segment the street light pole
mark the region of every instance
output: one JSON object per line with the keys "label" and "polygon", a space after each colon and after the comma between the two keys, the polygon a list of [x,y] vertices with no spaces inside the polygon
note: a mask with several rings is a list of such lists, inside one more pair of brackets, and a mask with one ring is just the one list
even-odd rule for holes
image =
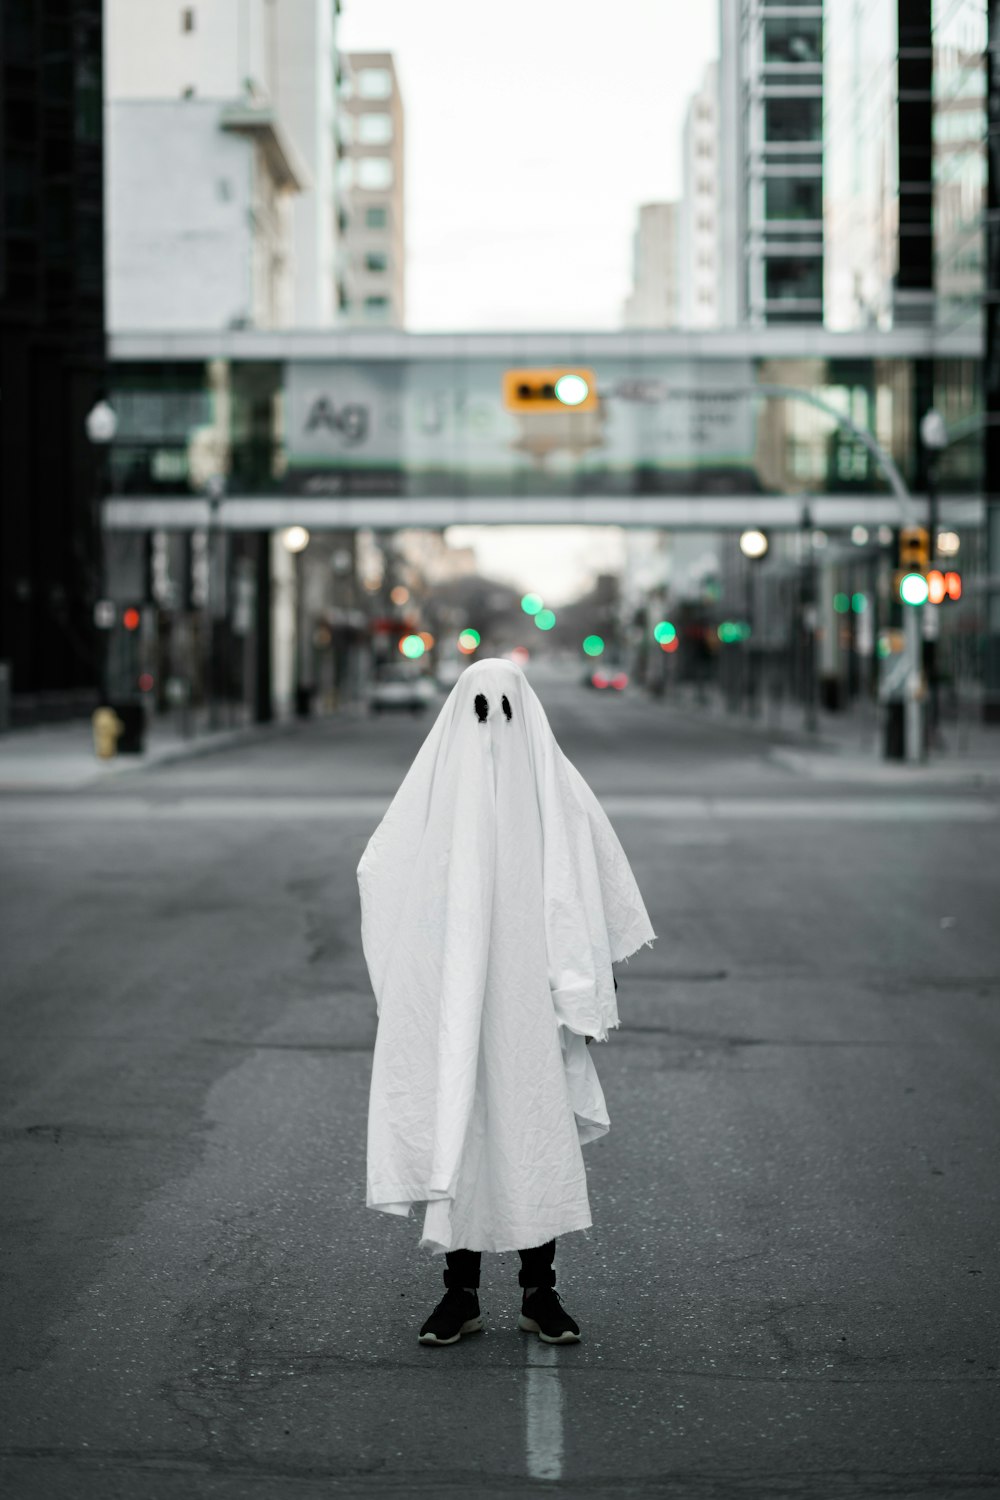
{"label": "street light pole", "polygon": [[[924,415],[920,424],[920,435],[927,457],[926,471],[927,475],[929,549],[929,559],[932,567],[937,564],[938,508],[938,464],[940,456],[948,446],[949,434],[941,413],[932,407]],[[928,687],[931,735],[936,736],[939,726],[940,716],[937,651],[937,630],[923,642]],[[930,616],[936,628],[940,624],[936,616]]]}
{"label": "street light pole", "polygon": [[803,652],[805,713],[805,730],[812,735],[818,731],[815,659],[816,609],[815,568],[812,544],[812,518],[809,508],[806,504],[801,511],[800,530],[803,558],[800,599]]}
{"label": "street light pole", "polygon": [[215,553],[218,517],[225,488],[225,478],[220,475],[212,475],[205,485],[208,508],[208,517],[206,531],[206,579],[205,583],[206,619],[206,690],[209,730],[218,729],[217,680],[216,675],[217,641],[214,579],[216,563]]}
{"label": "street light pole", "polygon": [[108,632],[114,625],[114,609],[104,597],[106,582],[106,550],[102,508],[105,488],[110,472],[109,450],[118,430],[118,416],[107,400],[99,399],[85,417],[85,430],[89,441],[100,455],[95,485],[94,514],[93,520],[95,576],[94,623],[98,631],[98,690],[101,703],[105,703],[109,695],[108,670]]}

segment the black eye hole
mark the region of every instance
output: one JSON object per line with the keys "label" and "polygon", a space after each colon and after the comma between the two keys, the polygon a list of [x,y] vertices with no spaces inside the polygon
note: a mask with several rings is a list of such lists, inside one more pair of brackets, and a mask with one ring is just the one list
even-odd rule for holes
{"label": "black eye hole", "polygon": [[485,695],[481,694],[477,694],[474,701],[475,711],[480,722],[485,722],[488,716],[489,706]]}
{"label": "black eye hole", "polygon": [[506,695],[503,695],[501,700],[502,704],[502,708],[507,720],[510,721],[512,718],[512,711]]}

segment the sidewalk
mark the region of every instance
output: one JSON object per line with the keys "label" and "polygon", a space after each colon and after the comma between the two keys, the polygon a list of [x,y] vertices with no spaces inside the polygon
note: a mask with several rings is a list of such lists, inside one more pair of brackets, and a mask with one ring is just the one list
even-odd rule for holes
{"label": "sidewalk", "polygon": [[202,727],[195,733],[182,734],[178,720],[173,715],[161,715],[150,720],[144,754],[119,755],[107,762],[97,758],[89,719],[81,719],[30,728],[14,729],[0,736],[0,794],[13,792],[66,791],[90,788],[134,771],[223,750],[289,732],[297,720],[280,720],[264,725],[250,723],[211,731]]}
{"label": "sidewalk", "polygon": [[849,781],[901,787],[919,782],[951,786],[1000,786],[1000,726],[982,724],[968,711],[957,721],[952,717],[943,722],[938,741],[921,764],[884,759],[881,717],[876,706],[863,701],[837,714],[817,709],[817,730],[812,734],[805,728],[803,706],[795,702],[761,702],[759,714],[754,718],[743,712],[730,712],[719,689],[707,688],[704,703],[696,702],[693,690],[686,687],[665,701],[670,711],[729,729],[740,736],[770,743],[766,758],[797,775],[816,781]]}

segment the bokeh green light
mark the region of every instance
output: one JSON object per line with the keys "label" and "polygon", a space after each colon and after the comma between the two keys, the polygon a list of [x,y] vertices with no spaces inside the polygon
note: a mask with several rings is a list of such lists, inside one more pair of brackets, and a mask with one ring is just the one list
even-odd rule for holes
{"label": "bokeh green light", "polygon": [[677,632],[675,627],[671,622],[663,620],[659,622],[654,626],[653,633],[654,638],[658,644],[663,644],[676,638]]}
{"label": "bokeh green light", "polygon": [[416,659],[422,656],[426,649],[423,640],[417,634],[409,634],[400,641],[399,648],[403,655],[411,659]]}
{"label": "bokeh green light", "polygon": [[535,593],[526,593],[521,600],[521,607],[524,612],[530,616],[536,616],[543,607],[543,601],[542,597]]}
{"label": "bokeh green light", "polygon": [[922,605],[928,600],[929,588],[926,577],[919,573],[909,573],[901,580],[899,590],[902,601],[907,604],[914,606]]}
{"label": "bokeh green light", "polygon": [[593,657],[600,656],[603,652],[605,648],[604,640],[598,635],[589,635],[584,639],[582,644],[584,652],[589,656]]}
{"label": "bokeh green light", "polygon": [[534,623],[540,629],[546,631],[552,629],[556,622],[556,616],[552,610],[548,609],[541,609],[534,615]]}

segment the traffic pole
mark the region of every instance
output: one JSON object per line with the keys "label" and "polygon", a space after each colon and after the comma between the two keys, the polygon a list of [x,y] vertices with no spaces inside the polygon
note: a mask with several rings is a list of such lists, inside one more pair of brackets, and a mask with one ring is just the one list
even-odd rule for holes
{"label": "traffic pole", "polygon": [[907,663],[905,682],[904,726],[905,757],[908,762],[915,763],[922,761],[925,757],[922,613],[923,606],[904,604],[904,647]]}

